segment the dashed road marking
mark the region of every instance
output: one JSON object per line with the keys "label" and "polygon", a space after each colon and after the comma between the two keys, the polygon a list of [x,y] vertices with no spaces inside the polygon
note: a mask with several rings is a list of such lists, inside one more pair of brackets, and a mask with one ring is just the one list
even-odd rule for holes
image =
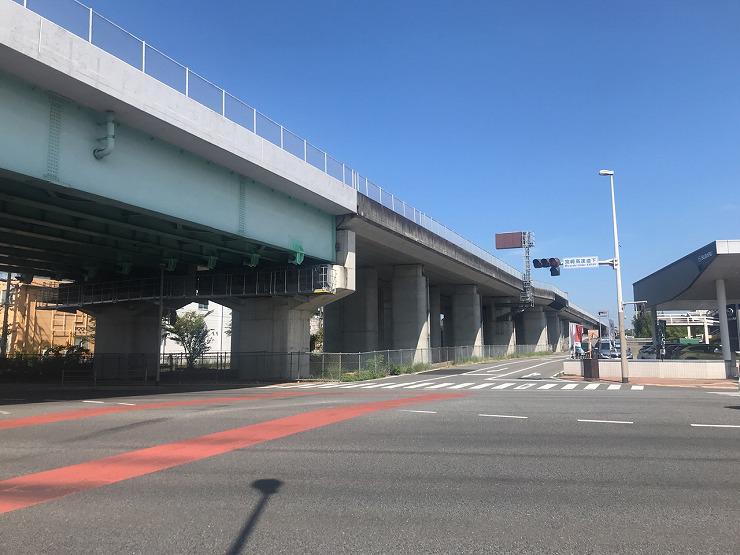
{"label": "dashed road marking", "polygon": [[526,416],[509,415],[489,414],[480,414],[477,416],[484,417],[502,418],[517,419],[528,419],[528,417]]}
{"label": "dashed road marking", "polygon": [[428,414],[437,414],[437,411],[419,410],[404,409],[400,409],[401,412],[419,413]]}
{"label": "dashed road marking", "polygon": [[620,390],[621,388],[621,384],[610,384],[609,386],[608,384],[607,390]]}
{"label": "dashed road marking", "polygon": [[511,386],[515,385],[515,383],[511,382],[513,383],[506,383],[495,386],[491,389],[497,390],[500,390],[505,389]]}
{"label": "dashed road marking", "polygon": [[[587,385],[583,388],[586,390],[594,390],[598,388],[602,384],[596,383],[592,383]],[[572,389],[576,387],[578,385],[576,384],[569,384],[569,385],[568,389]]]}
{"label": "dashed road marking", "polygon": [[85,403],[100,404],[104,404],[104,401],[92,400],[84,400],[81,402]]}
{"label": "dashed road marking", "polygon": [[546,384],[539,387],[537,389],[541,390],[545,390],[550,389],[555,387],[560,384],[553,383],[549,383],[551,384]]}
{"label": "dashed road marking", "polygon": [[631,390],[644,390],[644,385],[632,385],[631,388]]}
{"label": "dashed road marking", "polygon": [[625,424],[634,424],[634,422],[632,421],[625,421],[607,420],[585,419],[578,419],[578,422],[593,423],[602,423]]}
{"label": "dashed road marking", "polygon": [[722,428],[740,428],[740,425],[718,424],[695,424],[693,423],[689,425],[692,427],[701,427]]}
{"label": "dashed road marking", "polygon": [[537,384],[531,383],[525,383],[527,384],[522,384],[515,387],[514,389],[517,390],[521,390],[528,389],[532,387]]}
{"label": "dashed road marking", "polygon": [[482,383],[484,384],[479,384],[472,387],[471,390],[475,390],[485,388],[490,386],[494,384]]}
{"label": "dashed road marking", "polygon": [[[566,390],[570,390],[578,388],[578,384],[572,383],[571,384],[567,384],[562,387],[561,389]],[[587,387],[583,389],[594,389],[596,388],[591,388]],[[595,384],[598,387],[599,384]],[[590,384],[593,385],[595,385],[594,384]]]}

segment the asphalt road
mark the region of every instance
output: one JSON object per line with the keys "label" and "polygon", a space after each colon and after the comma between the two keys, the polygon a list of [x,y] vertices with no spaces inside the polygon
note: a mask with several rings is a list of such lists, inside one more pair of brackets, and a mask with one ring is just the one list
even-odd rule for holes
{"label": "asphalt road", "polygon": [[562,359],[551,357],[436,371],[338,387],[277,387],[51,401],[29,403],[0,395],[0,553],[627,553],[737,553],[739,549],[740,485],[740,397],[701,390],[655,387],[569,388],[555,377]]}

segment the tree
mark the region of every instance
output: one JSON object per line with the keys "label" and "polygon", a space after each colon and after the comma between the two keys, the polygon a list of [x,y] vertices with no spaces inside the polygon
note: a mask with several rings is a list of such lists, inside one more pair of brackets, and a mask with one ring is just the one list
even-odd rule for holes
{"label": "tree", "polygon": [[643,310],[635,313],[632,320],[632,324],[634,332],[634,337],[653,337],[653,325],[651,312],[647,310]]}
{"label": "tree", "polygon": [[208,328],[204,318],[212,312],[203,314],[193,311],[187,311],[181,315],[177,316],[173,324],[165,324],[165,329],[175,342],[183,347],[186,355],[186,359],[188,368],[192,368],[197,359],[208,351],[210,347],[210,340],[212,333]]}

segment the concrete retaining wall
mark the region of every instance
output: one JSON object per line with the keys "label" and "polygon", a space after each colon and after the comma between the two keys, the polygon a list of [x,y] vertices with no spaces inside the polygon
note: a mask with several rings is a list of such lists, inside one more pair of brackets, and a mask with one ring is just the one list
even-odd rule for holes
{"label": "concrete retaining wall", "polygon": [[[650,360],[642,360],[638,361],[629,361],[628,377],[643,378],[701,379],[726,379],[726,374],[724,360],[693,361],[671,360],[660,361]],[[600,360],[599,365],[599,376],[607,379],[620,378],[620,361],[610,361]],[[566,360],[564,364],[564,372],[568,375],[582,375],[581,360]]]}

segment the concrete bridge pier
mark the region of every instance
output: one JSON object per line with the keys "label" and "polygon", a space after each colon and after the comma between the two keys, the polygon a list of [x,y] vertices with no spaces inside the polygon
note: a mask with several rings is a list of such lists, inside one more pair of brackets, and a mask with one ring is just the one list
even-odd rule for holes
{"label": "concrete bridge pier", "polygon": [[441,309],[441,297],[440,288],[437,286],[429,286],[429,308],[430,330],[430,346],[432,349],[442,347]]}
{"label": "concrete bridge pier", "polygon": [[313,313],[312,308],[294,298],[265,298],[243,299],[237,304],[232,304],[232,330],[231,365],[238,370],[239,378],[275,379],[282,378],[297,378],[308,375],[308,353],[310,349],[310,319]]}
{"label": "concrete bridge pier", "polygon": [[411,265],[401,265],[393,267],[392,290],[392,333],[394,349],[410,349],[425,350],[415,355],[414,362],[427,362],[430,344],[430,326],[429,321],[428,286],[427,279],[424,275],[422,265],[415,264]]}
{"label": "concrete bridge pier", "polygon": [[521,337],[517,333],[517,343],[521,345],[538,345],[542,347],[548,343],[548,333],[546,317],[542,307],[534,307],[520,314],[521,327]]}
{"label": "concrete bridge pier", "polygon": [[332,303],[326,306],[324,310],[324,352],[365,352],[377,350],[379,342],[379,332],[378,317],[379,313],[378,274],[376,268],[363,268],[357,270],[357,284],[356,291],[341,301]]}
{"label": "concrete bridge pier", "polygon": [[562,328],[561,319],[558,313],[553,311],[546,311],[545,313],[547,328],[547,342],[552,345],[555,345],[555,350],[559,351],[561,347]]}
{"label": "concrete bridge pier", "polygon": [[159,306],[155,303],[130,302],[87,307],[84,311],[95,318],[95,374],[97,379],[129,379],[146,375],[148,380],[153,380],[156,374],[158,353],[159,323]]}
{"label": "concrete bridge pier", "polygon": [[476,285],[459,285],[454,288],[452,299],[452,322],[454,342],[456,346],[473,346],[472,356],[482,356],[483,334],[481,319],[481,299]]}

